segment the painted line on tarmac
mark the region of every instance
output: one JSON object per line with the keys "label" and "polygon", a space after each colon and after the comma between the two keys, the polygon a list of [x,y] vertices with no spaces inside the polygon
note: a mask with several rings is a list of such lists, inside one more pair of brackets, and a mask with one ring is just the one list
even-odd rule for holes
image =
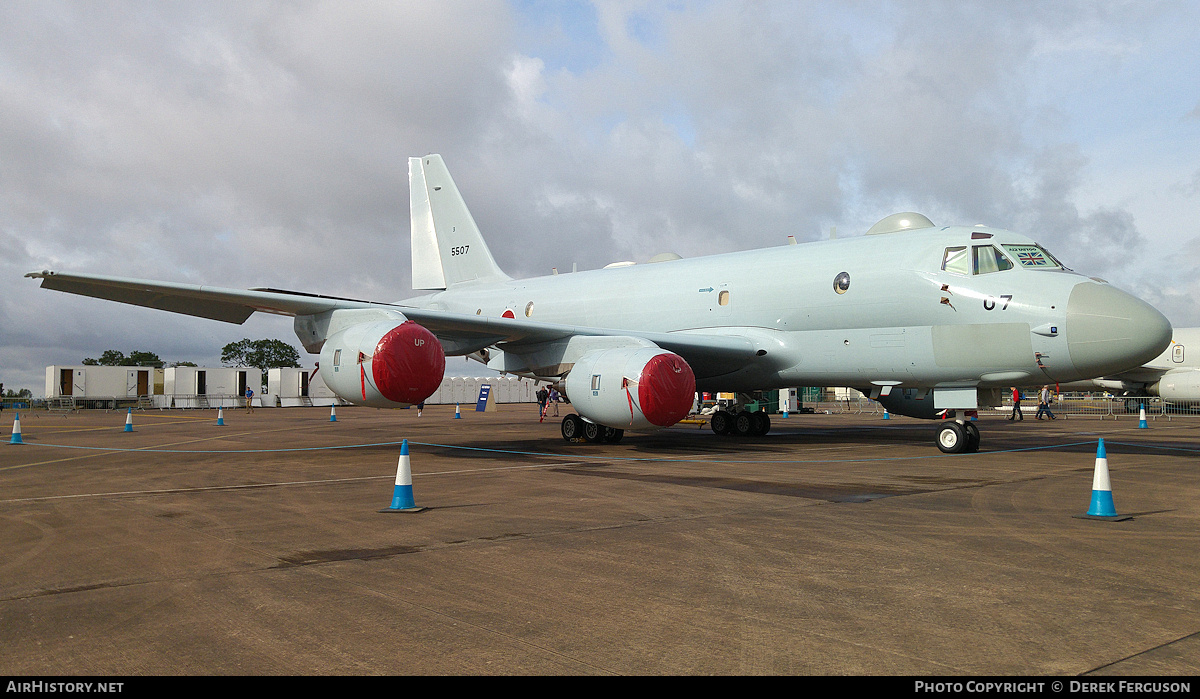
{"label": "painted line on tarmac", "polygon": [[[817,463],[854,463],[920,460],[949,457],[980,456],[1057,449],[1093,444],[1092,439],[1088,441],[980,452],[971,455],[959,454],[929,454],[916,456],[836,459],[717,459],[702,456],[688,457],[639,457],[588,455],[582,457],[590,461],[657,462],[748,463],[804,464]],[[402,445],[403,440],[347,445],[334,445],[314,447],[274,449],[185,450],[154,448],[130,448],[48,444],[28,441],[27,445],[54,448],[93,450],[109,452],[130,452],[188,454],[229,454],[284,453],[367,448]],[[419,442],[408,440],[410,445],[523,456],[581,459],[581,454],[523,451]]]}
{"label": "painted line on tarmac", "polygon": [[[182,494],[217,491],[244,490],[296,486],[334,484],[374,480],[395,480],[395,473],[385,475],[367,476],[251,484],[225,485],[108,492],[46,496],[6,499],[0,500],[0,504],[27,502],[125,496]],[[538,464],[426,472],[417,473],[418,477],[457,475],[498,471],[531,470],[546,468],[560,468],[565,465],[586,465],[586,462],[578,461],[573,462],[549,464]]]}

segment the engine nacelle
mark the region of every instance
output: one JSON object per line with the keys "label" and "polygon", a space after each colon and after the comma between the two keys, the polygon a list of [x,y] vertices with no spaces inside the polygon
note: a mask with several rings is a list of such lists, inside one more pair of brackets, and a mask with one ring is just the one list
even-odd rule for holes
{"label": "engine nacelle", "polygon": [[376,407],[397,407],[420,403],[436,391],[442,380],[445,367],[445,356],[441,344],[429,330],[410,320],[398,324],[394,321],[378,321],[355,324],[335,333],[325,340],[321,353],[320,373],[327,386],[340,397],[355,404]]}
{"label": "engine nacelle", "polygon": [[589,351],[577,360],[565,379],[564,387],[573,407],[586,419],[606,426],[623,429],[644,429],[671,426],[688,415],[693,405],[695,394],[695,377],[691,368],[680,356],[655,347],[626,348]]}
{"label": "engine nacelle", "polygon": [[1157,382],[1147,387],[1147,392],[1153,395],[1157,395],[1168,401],[1200,401],[1200,370],[1175,370],[1168,372]]}

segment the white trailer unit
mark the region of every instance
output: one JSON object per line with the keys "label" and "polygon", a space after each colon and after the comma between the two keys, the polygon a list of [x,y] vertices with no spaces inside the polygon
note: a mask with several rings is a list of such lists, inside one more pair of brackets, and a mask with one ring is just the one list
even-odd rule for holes
{"label": "white trailer unit", "polygon": [[[244,396],[247,385],[252,389],[258,388],[260,372],[257,368],[239,367],[235,368],[183,367],[173,367],[165,370],[165,393],[172,401],[174,408],[197,408],[240,407],[245,405]],[[254,405],[261,405],[256,389]]]}
{"label": "white trailer unit", "polygon": [[268,369],[268,384],[262,405],[269,407],[325,406],[348,405],[348,403],[339,398],[325,383],[319,370],[291,367]]}
{"label": "white trailer unit", "polygon": [[124,366],[76,365],[69,366],[52,365],[46,368],[46,398],[51,399],[71,398],[78,404],[109,402],[109,407],[115,407],[115,401],[124,401],[163,393],[163,370],[150,367]]}

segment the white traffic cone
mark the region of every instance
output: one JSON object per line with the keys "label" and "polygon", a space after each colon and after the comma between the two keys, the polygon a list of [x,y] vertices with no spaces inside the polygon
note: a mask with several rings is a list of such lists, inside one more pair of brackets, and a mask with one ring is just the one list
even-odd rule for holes
{"label": "white traffic cone", "polygon": [[380,512],[420,512],[427,508],[416,506],[413,495],[411,472],[407,441],[405,438],[402,443],[392,501],[390,507]]}
{"label": "white traffic cone", "polygon": [[1130,519],[1132,517],[1118,515],[1114,504],[1106,454],[1103,438],[1099,438],[1093,481],[1093,486],[1091,502],[1088,512],[1084,515],[1076,517],[1109,521],[1120,521]]}
{"label": "white traffic cone", "polygon": [[11,438],[10,439],[10,444],[23,444],[19,415],[20,414],[15,414]]}

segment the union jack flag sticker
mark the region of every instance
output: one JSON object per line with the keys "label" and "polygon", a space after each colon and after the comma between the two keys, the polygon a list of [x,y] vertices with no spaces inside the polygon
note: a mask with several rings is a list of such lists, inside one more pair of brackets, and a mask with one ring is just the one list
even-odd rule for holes
{"label": "union jack flag sticker", "polygon": [[1017,257],[1023,266],[1045,266],[1048,264],[1045,258],[1040,252],[1032,251],[1018,253]]}

